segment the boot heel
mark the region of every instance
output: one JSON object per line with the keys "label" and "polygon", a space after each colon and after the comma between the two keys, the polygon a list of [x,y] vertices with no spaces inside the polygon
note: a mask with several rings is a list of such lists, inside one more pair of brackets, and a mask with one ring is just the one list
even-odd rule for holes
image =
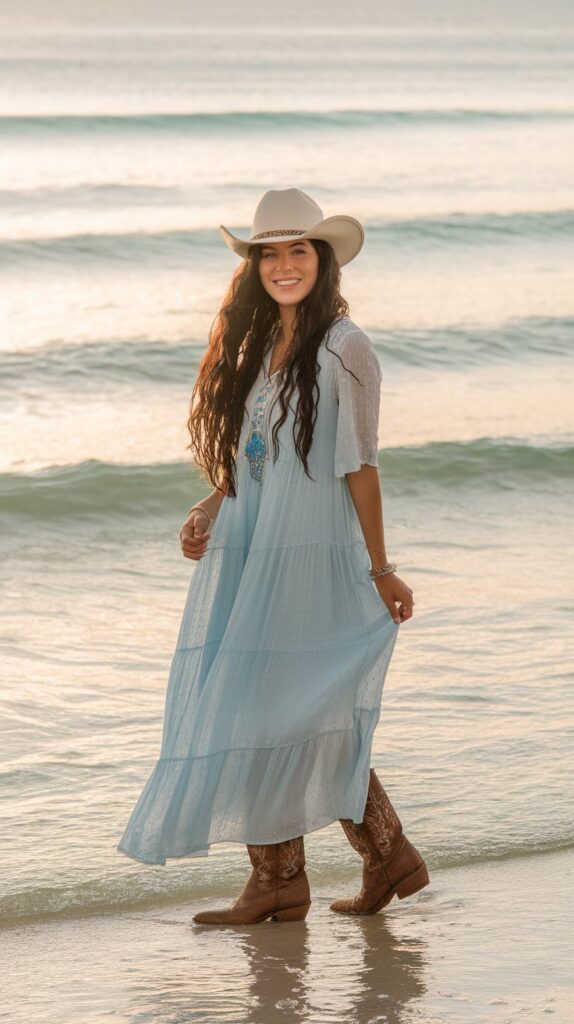
{"label": "boot heel", "polygon": [[294,921],[303,920],[306,916],[310,908],[311,902],[297,907],[281,910],[272,915],[272,920],[280,921],[284,922],[289,921]]}
{"label": "boot heel", "polygon": [[429,884],[429,875],[424,861],[417,869],[398,883],[395,887],[396,894],[400,900],[413,894]]}

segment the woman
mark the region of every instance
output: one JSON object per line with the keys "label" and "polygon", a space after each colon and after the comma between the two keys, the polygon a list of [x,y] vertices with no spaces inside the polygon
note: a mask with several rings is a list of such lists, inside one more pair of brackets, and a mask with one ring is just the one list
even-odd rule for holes
{"label": "woman", "polygon": [[363,861],[363,887],[357,896],[330,905],[337,912],[359,914],[378,912],[396,893],[401,899],[428,884],[426,865],[402,832],[401,824],[369,762],[373,733],[379,717],[383,684],[400,623],[412,616],[413,594],[386,560],[377,455],[377,433],[381,372],[371,341],[348,316],[348,305],[339,293],[340,267],[358,255],[365,237],[361,224],[350,216],[323,217],[320,207],[305,192],[293,188],[266,191],[256,209],[250,239],[239,239],[220,226],[225,243],[243,258],[215,321],[193,391],[188,426],[196,462],[207,474],[215,490],[191,509],[179,535],[184,556],[198,562],[192,577],[168,682],[161,754],[127,825],[117,850],[146,863],[163,865],[168,857],[205,856],[214,842],[244,842],[253,868],[243,891],[231,907],[196,913],[197,923],[234,924],[304,919],[311,903],[305,869],[304,834],[338,820]]}

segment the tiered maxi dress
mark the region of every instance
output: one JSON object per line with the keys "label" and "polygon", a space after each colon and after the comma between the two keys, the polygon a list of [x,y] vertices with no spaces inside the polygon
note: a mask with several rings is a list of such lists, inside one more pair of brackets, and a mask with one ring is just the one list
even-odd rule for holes
{"label": "tiered maxi dress", "polygon": [[[319,346],[317,378],[320,394],[308,463],[313,480],[307,477],[292,440],[298,390],[292,395],[286,421],[278,432],[279,455],[273,462],[271,429],[279,415],[279,370],[270,376],[271,344],[267,346],[261,371],[248,397],[237,457],[237,496],[223,498],[205,553],[194,565],[168,681],[160,755],[133,810],[117,850],[147,864],[164,864],[167,858],[207,856],[213,843],[271,844],[307,834],[343,817],[361,822],[367,798],[372,737],[379,718],[383,685],[399,629],[368,574],[370,560],[345,475],[366,464],[377,465],[381,369],[370,339],[349,317],[336,319]],[[267,437],[267,453],[262,455],[258,442]]]}

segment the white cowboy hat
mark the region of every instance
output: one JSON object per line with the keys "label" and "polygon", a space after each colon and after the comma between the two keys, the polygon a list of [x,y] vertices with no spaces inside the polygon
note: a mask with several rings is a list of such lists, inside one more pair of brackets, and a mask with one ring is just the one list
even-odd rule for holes
{"label": "white cowboy hat", "polygon": [[234,235],[221,224],[218,230],[228,246],[243,258],[247,257],[250,245],[287,241],[292,241],[294,237],[322,239],[330,243],[340,266],[349,262],[359,253],[364,241],[364,230],[359,221],[349,215],[339,215],[323,218],[323,211],[310,196],[296,188],[272,189],[264,193],[256,208],[250,237],[245,240]]}

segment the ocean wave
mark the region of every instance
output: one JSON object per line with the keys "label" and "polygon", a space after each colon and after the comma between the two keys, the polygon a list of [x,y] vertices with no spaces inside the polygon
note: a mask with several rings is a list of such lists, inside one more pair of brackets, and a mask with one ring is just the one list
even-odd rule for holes
{"label": "ocean wave", "polygon": [[258,110],[202,111],[186,113],[97,114],[57,115],[5,115],[0,117],[0,132],[5,136],[25,136],[43,134],[66,135],[84,133],[93,136],[95,132],[124,135],[128,133],[234,133],[244,135],[247,130],[266,132],[275,129],[279,132],[308,128],[312,130],[335,128],[361,129],[433,124],[479,125],[490,123],[569,121],[574,120],[574,110],[550,108],[544,109],[498,109],[462,108],[434,109],[430,108],[410,109],[361,108],[332,110]]}
{"label": "ocean wave", "polygon": [[173,343],[135,339],[130,341],[96,342],[60,345],[52,343],[37,349],[3,353],[0,371],[0,388],[13,394],[16,387],[28,388],[31,384],[64,387],[68,384],[74,388],[80,381],[87,386],[92,385],[99,387],[104,380],[109,383],[152,382],[156,384],[193,384],[199,362],[205,351],[205,342],[185,342]]}
{"label": "ocean wave", "polygon": [[[54,342],[38,348],[3,353],[0,371],[0,393],[11,395],[31,387],[74,388],[80,383],[86,388],[115,384],[119,385],[152,382],[156,385],[192,385],[205,349],[206,340],[174,342],[135,339],[110,342],[97,341],[60,345]],[[574,318],[529,317],[512,319],[496,325],[391,329],[366,328],[384,367],[393,364],[410,367],[451,371],[491,364],[542,358],[545,363],[550,359],[571,359]]]}
{"label": "ocean wave", "polygon": [[[86,263],[107,265],[128,264],[140,265],[155,264],[160,259],[164,268],[168,266],[180,267],[196,253],[204,260],[206,248],[219,253],[221,241],[215,228],[207,229],[95,233],[17,238],[6,238],[0,241],[0,264],[11,270],[16,266],[24,267]],[[563,240],[570,245],[574,236],[574,210],[564,209],[552,211],[531,211],[508,214],[483,213],[475,214],[454,213],[445,215],[365,222],[365,232],[370,245],[386,247],[440,243],[442,251],[446,245],[469,245],[474,248],[498,245],[502,242],[556,241]],[[249,227],[235,228],[248,233]]]}
{"label": "ocean wave", "polygon": [[475,246],[519,238],[523,240],[562,236],[571,240],[574,234],[574,209],[547,211],[523,211],[506,214],[489,212],[477,213],[456,213],[390,221],[386,220],[368,223],[365,230],[382,242],[429,239],[449,243],[461,242]]}
{"label": "ocean wave", "polygon": [[134,205],[163,206],[186,202],[188,197],[194,191],[173,185],[148,185],[118,182],[107,182],[103,183],[87,183],[64,185],[46,185],[29,188],[0,188],[0,209],[29,211],[32,206],[43,211],[47,209],[72,206],[76,209],[86,207],[115,206],[119,204],[123,207]]}
{"label": "ocean wave", "polygon": [[[174,512],[188,507],[194,471],[191,463],[175,462],[144,465],[122,465],[91,459],[77,464],[54,466],[31,473],[5,473],[0,476],[0,507],[5,519],[53,521],[127,519],[132,520],[136,510],[139,518],[172,516]],[[525,486],[524,480],[548,481],[552,487],[557,479],[574,478],[574,444],[536,445],[513,439],[480,438],[466,442],[434,442],[424,445],[383,449],[379,454],[379,467],[386,486],[402,490],[435,486],[451,489],[458,487],[474,486],[506,489]]]}
{"label": "ocean wave", "polygon": [[190,463],[178,462],[143,465],[122,465],[91,459],[79,463],[62,466],[54,466],[31,473],[6,473],[0,475],[0,509],[7,518],[52,521],[118,519],[133,518],[135,512],[140,517],[160,517],[188,507],[194,471]]}
{"label": "ocean wave", "polygon": [[396,328],[387,331],[375,329],[367,331],[380,355],[383,366],[392,361],[410,367],[419,367],[427,369],[456,370],[510,361],[515,363],[529,359],[542,357],[545,363],[550,359],[571,359],[574,333],[574,317],[535,317],[511,318],[495,325],[459,326],[455,325],[435,328]]}
{"label": "ocean wave", "polygon": [[[191,877],[189,867],[183,871],[174,865],[169,873],[159,868],[153,875],[148,868],[76,881],[71,878],[68,884],[61,882],[43,886],[31,885],[26,890],[0,897],[0,927],[10,927],[47,919],[68,918],[151,909],[207,898],[219,899],[234,896],[244,883],[245,867],[241,858],[227,856],[225,861],[217,854],[209,856],[209,871],[198,859],[188,860],[193,866]],[[478,863],[490,863],[525,856],[542,855],[572,848],[573,838],[566,836],[541,838],[530,842],[519,840],[509,843],[507,834],[499,843],[486,849],[451,846],[447,855],[428,853],[425,859],[431,871],[461,867]],[[356,866],[334,865],[330,859],[324,865],[314,862],[315,886],[335,887],[356,882]]]}
{"label": "ocean wave", "polygon": [[574,478],[574,445],[570,443],[528,444],[523,439],[485,437],[463,442],[432,442],[425,445],[388,448],[379,453],[379,464],[385,484],[396,485],[400,488],[436,485],[451,489],[458,486],[484,486],[487,482],[491,489],[505,490],[525,486],[524,479],[535,479],[552,483],[558,478]]}
{"label": "ocean wave", "polygon": [[82,264],[103,264],[111,268],[119,264],[139,266],[161,264],[164,270],[172,267],[176,270],[188,262],[195,248],[203,257],[206,246],[215,246],[217,236],[215,230],[207,230],[110,233],[86,233],[62,236],[51,236],[16,239],[5,239],[0,242],[0,266],[12,271],[17,267],[28,269],[38,266],[45,268],[51,263],[60,269],[66,264],[76,267]]}

